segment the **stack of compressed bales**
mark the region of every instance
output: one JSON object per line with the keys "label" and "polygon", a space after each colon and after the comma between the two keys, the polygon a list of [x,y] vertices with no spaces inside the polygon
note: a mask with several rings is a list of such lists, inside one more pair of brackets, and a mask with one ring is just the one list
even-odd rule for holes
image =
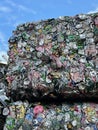
{"label": "stack of compressed bales", "polygon": [[[3,109],[3,115],[7,115],[6,122],[3,130],[98,130],[98,103],[92,102],[86,102],[86,99],[90,99],[89,101],[93,100],[98,97],[98,13],[94,14],[81,14],[71,17],[66,16],[55,19],[50,19],[38,22],[24,23],[26,24],[19,25],[15,31],[13,31],[13,36],[9,40],[9,53],[8,51],[9,58],[7,71],[6,75],[7,83],[8,81],[7,94],[14,100],[19,100],[16,102],[11,102],[8,108]],[[83,99],[78,101],[80,102],[75,102],[74,99]],[[52,99],[53,102],[50,102],[49,99]],[[32,101],[32,105],[29,101]],[[37,101],[42,101],[40,102],[34,102]],[[27,101],[22,101],[24,100],[29,100]]]}

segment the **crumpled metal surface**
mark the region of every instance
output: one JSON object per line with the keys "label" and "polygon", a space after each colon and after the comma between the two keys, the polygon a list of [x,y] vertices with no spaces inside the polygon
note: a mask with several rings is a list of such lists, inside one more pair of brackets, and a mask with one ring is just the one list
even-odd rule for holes
{"label": "crumpled metal surface", "polygon": [[98,130],[98,103],[67,103],[67,102],[59,104],[59,105],[53,103],[49,104],[36,103],[30,104],[26,102],[17,101],[19,102],[15,102],[9,105],[9,109],[10,111],[6,119],[4,130]]}
{"label": "crumpled metal surface", "polygon": [[66,16],[55,19],[50,19],[38,22],[25,23],[21,25],[20,24],[14,32],[13,30],[13,36],[9,40],[9,50],[8,54],[9,56],[9,61],[7,75],[7,79],[9,84],[8,89],[9,87],[11,97],[18,99],[29,99],[33,97],[40,98],[46,96],[53,95],[53,97],[58,97],[56,96],[61,95],[65,98],[74,97],[82,97],[80,98],[86,97],[90,98],[91,97],[98,97],[98,13],[93,14],[81,14],[71,17]]}

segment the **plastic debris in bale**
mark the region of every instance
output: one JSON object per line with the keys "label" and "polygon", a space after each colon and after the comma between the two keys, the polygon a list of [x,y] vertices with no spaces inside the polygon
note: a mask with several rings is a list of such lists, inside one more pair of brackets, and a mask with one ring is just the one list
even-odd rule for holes
{"label": "plastic debris in bale", "polygon": [[17,102],[12,103],[9,106],[10,113],[8,115],[6,119],[6,124],[5,122],[4,130],[97,130],[98,128],[98,103],[91,103],[87,102],[83,103],[67,103],[67,102],[59,104],[53,103],[44,104],[42,103],[36,103],[30,104],[26,102],[23,102],[19,101]]}
{"label": "plastic debris in bale", "polygon": [[39,98],[41,99],[45,97],[51,97],[55,98],[59,96],[65,98],[65,99],[70,98],[79,98],[77,97],[83,98],[98,97],[98,13],[93,14],[80,14],[73,17],[66,16],[57,18],[58,19],[52,19],[44,20],[37,22],[26,23],[19,25],[13,33],[12,37],[10,37],[9,42],[9,53],[8,51],[9,59],[7,75],[7,78],[9,85],[8,87],[11,97],[16,100],[26,99]]}

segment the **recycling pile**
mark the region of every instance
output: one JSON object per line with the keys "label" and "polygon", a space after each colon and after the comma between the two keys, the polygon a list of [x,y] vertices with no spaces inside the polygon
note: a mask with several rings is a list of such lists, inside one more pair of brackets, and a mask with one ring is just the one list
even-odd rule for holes
{"label": "recycling pile", "polygon": [[92,97],[98,97],[98,13],[93,14],[82,14],[71,17],[66,16],[55,19],[50,19],[42,21],[36,22],[26,23],[18,26],[16,30],[13,32],[13,36],[9,40],[9,65],[7,75],[7,79],[9,84],[9,88],[11,96],[15,99],[29,99],[32,97],[36,98],[49,97],[53,96],[54,97],[62,96],[63,98],[78,97],[87,97],[89,98],[92,94]]}
{"label": "recycling pile", "polygon": [[6,119],[6,123],[4,127],[4,130],[98,130],[98,104],[96,103],[68,103],[66,102],[62,104],[56,105],[58,104],[46,104],[36,103],[30,104],[27,102],[23,102],[19,101],[17,102],[12,103],[14,104],[10,104],[9,111],[5,111],[5,113],[9,113]]}

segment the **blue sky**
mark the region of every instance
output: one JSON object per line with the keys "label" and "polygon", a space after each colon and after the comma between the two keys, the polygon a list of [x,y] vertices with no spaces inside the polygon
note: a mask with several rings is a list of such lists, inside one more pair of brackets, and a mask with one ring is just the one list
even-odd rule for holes
{"label": "blue sky", "polygon": [[2,59],[2,54],[5,54],[8,50],[8,40],[11,35],[12,35],[12,31],[15,30],[16,26],[23,23],[27,22],[38,21],[42,19],[42,20],[50,18],[56,18],[60,16],[73,16],[80,13],[87,13],[98,12],[98,0],[0,0],[0,53],[0,59]]}

